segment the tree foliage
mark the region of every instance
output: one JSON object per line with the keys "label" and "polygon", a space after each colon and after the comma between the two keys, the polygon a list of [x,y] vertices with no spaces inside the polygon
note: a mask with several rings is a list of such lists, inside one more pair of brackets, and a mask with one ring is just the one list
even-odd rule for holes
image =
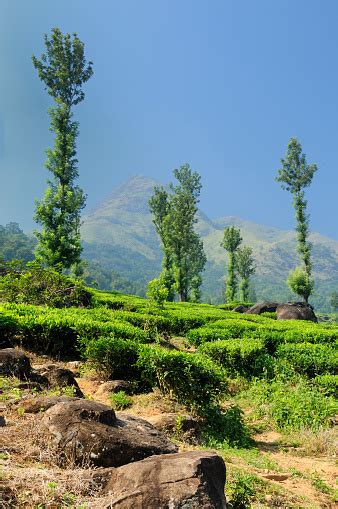
{"label": "tree foliage", "polygon": [[78,123],[73,120],[72,107],[84,100],[83,84],[89,80],[93,73],[92,62],[86,62],[84,51],[84,45],[76,35],[64,34],[57,28],[53,28],[50,39],[45,34],[45,42],[46,52],[42,55],[40,60],[33,56],[32,60],[40,78],[49,94],[56,103],[55,107],[50,109],[51,125],[50,129],[55,135],[55,141],[53,149],[48,149],[46,167],[52,175],[43,199],[36,204],[35,220],[42,225],[42,232],[36,232],[38,240],[37,254],[39,259],[44,261],[48,266],[67,268],[74,264],[79,263],[82,249],[80,242],[80,212],[83,208],[85,203],[85,196],[81,188],[74,183],[79,176],[76,155],[76,139],[78,135]]}
{"label": "tree foliage", "polygon": [[196,215],[201,187],[200,176],[197,172],[193,172],[188,164],[174,170],[174,175],[178,182],[178,186],[171,183],[169,193],[163,188],[154,188],[154,194],[149,202],[150,209],[153,215],[153,221],[160,237],[164,255],[163,260],[163,269],[162,278],[169,292],[171,298],[174,291],[178,293],[181,301],[193,300],[198,301],[200,297],[200,287],[202,282],[201,273],[204,269],[206,261],[203,244],[194,228],[197,221]]}
{"label": "tree foliage", "polygon": [[15,259],[19,259],[25,262],[32,261],[34,258],[34,250],[36,242],[35,239],[28,236],[23,232],[17,223],[12,222],[4,226],[0,225],[0,258],[7,262]]}
{"label": "tree foliage", "polygon": [[252,255],[252,248],[247,246],[239,247],[237,253],[237,262],[238,272],[241,278],[240,287],[240,301],[249,301],[249,293],[250,277],[255,273],[256,269],[254,259]]}
{"label": "tree foliage", "polygon": [[312,292],[314,283],[309,277],[307,272],[301,267],[297,267],[297,268],[290,272],[287,281],[289,288],[295,293],[303,298],[305,302],[308,302],[308,299]]}
{"label": "tree foliage", "polygon": [[224,233],[223,239],[220,245],[227,251],[229,255],[229,260],[227,265],[228,277],[226,284],[226,298],[229,303],[235,300],[238,287],[237,262],[236,254],[240,245],[242,241],[240,230],[232,226],[225,228]]}
{"label": "tree foliage", "polygon": [[313,289],[313,284],[311,280],[312,265],[311,260],[311,245],[308,240],[309,230],[309,216],[306,211],[307,203],[305,196],[304,189],[310,185],[314,174],[317,169],[317,164],[307,164],[305,155],[302,151],[302,147],[296,138],[291,138],[289,142],[285,159],[281,159],[282,168],[278,170],[278,175],[276,180],[281,183],[282,188],[292,193],[294,198],[294,205],[296,213],[297,250],[302,260],[309,283],[308,289],[311,289],[310,294],[305,298],[304,294],[302,295],[306,302],[311,294]]}

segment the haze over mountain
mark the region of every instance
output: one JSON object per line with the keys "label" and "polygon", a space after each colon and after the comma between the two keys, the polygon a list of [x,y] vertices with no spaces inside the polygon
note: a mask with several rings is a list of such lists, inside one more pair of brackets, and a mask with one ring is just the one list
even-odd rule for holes
{"label": "haze over mountain", "polygon": [[[148,205],[148,201],[153,192],[154,186],[160,184],[151,178],[136,176],[113,190],[109,197],[102,202],[89,214],[84,219],[81,233],[84,245],[84,256],[90,260],[94,260],[107,269],[113,269],[126,279],[137,282],[145,286],[148,281],[159,274],[162,256],[159,239],[154,228]],[[224,285],[226,254],[220,244],[225,226],[235,225],[241,229],[244,244],[252,247],[257,266],[257,273],[254,278],[254,287],[258,299],[272,299],[283,300],[293,298],[284,282],[288,272],[298,264],[294,232],[257,224],[237,217],[228,216],[216,219],[210,219],[200,210],[198,223],[195,227],[202,237],[208,261],[203,277],[203,301],[221,302]],[[338,242],[315,232],[309,236],[313,246],[313,258],[314,276],[316,283],[316,292],[311,301],[319,308],[328,310],[328,297],[338,285]]]}

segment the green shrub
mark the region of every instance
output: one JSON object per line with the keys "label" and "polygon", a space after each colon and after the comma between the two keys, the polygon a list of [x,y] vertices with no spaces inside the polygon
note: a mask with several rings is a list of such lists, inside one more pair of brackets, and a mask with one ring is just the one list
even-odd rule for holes
{"label": "green shrub", "polygon": [[103,373],[106,378],[134,381],[142,385],[143,379],[142,370],[138,367],[137,362],[139,354],[139,343],[135,341],[119,339],[110,334],[110,336],[102,337],[90,341],[84,345],[84,356],[89,359],[97,371]]}
{"label": "green shrub", "polygon": [[205,343],[198,348],[201,353],[206,355],[226,369],[229,374],[238,374],[246,376],[259,375],[272,371],[272,359],[267,353],[263,341],[259,340],[249,339],[243,339],[222,340]]}
{"label": "green shrub", "polygon": [[147,296],[149,300],[150,304],[156,307],[160,310],[163,310],[165,301],[168,299],[169,292],[162,279],[160,278],[156,278],[148,283],[148,287]]}
{"label": "green shrub", "polygon": [[310,377],[313,377],[319,374],[328,373],[333,374],[337,368],[338,362],[338,358],[337,351],[330,346],[321,344],[301,343],[279,345],[276,353],[278,358],[283,358],[290,362],[296,371],[302,374],[305,374]]}
{"label": "green shrub", "polygon": [[251,502],[256,493],[257,489],[256,487],[257,483],[262,482],[257,477],[250,474],[235,473],[232,480],[228,485],[230,489],[231,494],[229,502],[231,509],[249,509],[252,507]]}
{"label": "green shrub", "polygon": [[203,412],[204,424],[202,428],[202,439],[207,447],[220,448],[224,447],[226,445],[233,447],[249,447],[253,443],[248,430],[244,422],[244,417],[243,412],[237,405],[232,405],[225,410],[216,405],[212,405],[205,408]]}
{"label": "green shrub", "polygon": [[49,268],[45,268],[36,262],[28,262],[26,266],[20,262],[2,264],[4,275],[0,277],[0,299],[7,302],[33,304],[38,305],[46,305],[56,307],[85,306],[91,305],[92,299],[92,292],[87,289],[82,282],[69,278],[54,270]]}
{"label": "green shrub", "polygon": [[12,345],[12,341],[14,337],[18,330],[18,322],[16,318],[12,316],[9,316],[1,312],[0,313],[0,348],[4,348]]}
{"label": "green shrub", "polygon": [[315,431],[322,427],[328,427],[330,424],[330,418],[336,414],[337,410],[337,404],[333,398],[325,396],[321,391],[299,376],[291,381],[287,381],[282,379],[277,379],[270,383],[264,380],[260,380],[251,386],[246,395],[249,400],[256,402],[259,406],[259,413],[267,416],[274,421],[278,430],[287,432],[292,431],[301,431],[303,428]]}
{"label": "green shrub", "polygon": [[219,398],[226,391],[226,383],[224,371],[207,357],[202,355],[175,351],[170,351],[160,348],[141,347],[140,354],[137,364],[139,368],[143,370],[143,375],[151,386],[157,385],[164,394],[168,394],[173,398],[180,402],[197,411],[209,406]]}
{"label": "green shrub", "polygon": [[112,393],[109,395],[109,399],[114,410],[123,410],[130,407],[132,405],[132,401],[131,397],[126,394],[125,391],[119,391],[116,393]]}
{"label": "green shrub", "polygon": [[314,378],[314,382],[325,394],[330,395],[331,395],[337,398],[338,394],[338,375],[332,374],[322,374],[324,375],[319,375]]}

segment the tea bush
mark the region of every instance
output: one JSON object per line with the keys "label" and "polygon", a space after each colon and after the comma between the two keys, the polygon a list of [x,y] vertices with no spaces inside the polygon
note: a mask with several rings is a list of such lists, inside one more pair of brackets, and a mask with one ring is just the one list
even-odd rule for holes
{"label": "tea bush", "polygon": [[226,369],[229,374],[238,374],[248,376],[266,374],[267,370],[272,371],[272,358],[268,355],[263,341],[251,339],[234,339],[230,340],[222,340],[211,342],[207,342],[200,346],[198,350],[202,353],[206,355]]}
{"label": "tea bush", "polygon": [[310,377],[313,377],[319,374],[328,373],[332,374],[337,370],[338,362],[338,357],[337,350],[327,345],[322,344],[300,343],[293,344],[291,343],[279,346],[277,350],[277,357],[285,359],[290,362],[296,371],[302,374],[305,374]]}
{"label": "tea bush", "polygon": [[19,261],[8,263],[1,262],[2,274],[0,277],[0,300],[10,302],[52,306],[57,308],[75,306],[87,306],[91,305],[93,295],[91,291],[84,286],[83,282],[69,278],[54,270],[49,268],[45,268],[36,262],[28,262],[27,265]]}
{"label": "tea bush", "polygon": [[225,375],[224,371],[209,358],[199,354],[193,354],[184,352],[170,351],[160,348],[141,347],[140,350],[140,355],[136,365],[143,370],[143,375],[152,386],[158,386],[163,393],[167,394],[181,403],[197,411],[209,406],[214,402],[218,400],[221,395],[225,393],[227,387]]}

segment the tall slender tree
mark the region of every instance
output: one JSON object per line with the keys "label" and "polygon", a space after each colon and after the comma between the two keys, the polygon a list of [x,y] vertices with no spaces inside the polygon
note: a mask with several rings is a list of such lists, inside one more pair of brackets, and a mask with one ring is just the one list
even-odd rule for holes
{"label": "tall slender tree", "polygon": [[308,239],[309,231],[309,216],[306,211],[307,207],[307,203],[304,189],[310,185],[314,174],[317,169],[317,164],[307,164],[305,155],[302,151],[301,143],[295,138],[291,138],[288,144],[287,151],[285,159],[281,159],[282,168],[278,170],[278,174],[276,180],[281,183],[282,188],[292,193],[294,200],[294,206],[296,214],[297,250],[300,256],[302,264],[292,275],[291,273],[288,280],[290,288],[303,297],[306,303],[313,290],[311,252],[311,244]]}
{"label": "tall slender tree", "polygon": [[200,176],[197,172],[193,172],[188,164],[174,170],[174,175],[179,184],[175,186],[171,183],[169,192],[162,188],[155,188],[153,196],[150,200],[150,209],[153,214],[153,221],[161,239],[164,256],[163,263],[164,281],[167,275],[168,286],[177,292],[181,301],[196,300],[200,299],[201,273],[204,269],[206,258],[203,248],[203,244],[195,230],[197,208],[201,187]]}
{"label": "tall slender tree", "polygon": [[242,241],[240,230],[233,226],[225,228],[224,233],[223,239],[220,245],[227,251],[229,255],[229,261],[227,267],[228,277],[226,283],[226,298],[229,303],[235,300],[238,288],[238,283],[237,268],[238,270],[236,254],[240,245]]}
{"label": "tall slender tree", "polygon": [[249,300],[249,295],[250,277],[255,273],[256,269],[253,256],[252,255],[252,248],[247,246],[239,247],[237,253],[237,264],[239,276],[241,277],[240,286],[240,300],[246,302]]}
{"label": "tall slender tree", "polygon": [[57,28],[53,28],[50,38],[45,34],[45,43],[46,53],[42,54],[41,59],[32,56],[33,64],[48,93],[55,100],[55,106],[49,110],[51,121],[50,129],[55,135],[55,141],[53,149],[47,149],[46,169],[53,175],[48,182],[48,187],[42,200],[36,203],[35,221],[42,226],[42,231],[36,233],[38,239],[37,256],[50,267],[68,268],[80,262],[81,249],[80,236],[80,213],[84,206],[86,198],[82,190],[74,183],[79,176],[76,155],[76,139],[78,135],[78,123],[73,120],[72,108],[83,100],[85,95],[82,89],[83,84],[89,80],[93,73],[92,62],[86,62],[84,51],[84,45],[76,35],[64,34]]}
{"label": "tall slender tree", "polygon": [[157,232],[160,238],[163,252],[162,268],[161,279],[168,292],[167,300],[173,301],[175,296],[173,267],[172,250],[169,241],[169,237],[167,229],[168,225],[166,218],[169,214],[170,206],[168,193],[163,186],[159,187],[154,187],[154,194],[149,201],[149,207],[152,214],[154,224]]}

